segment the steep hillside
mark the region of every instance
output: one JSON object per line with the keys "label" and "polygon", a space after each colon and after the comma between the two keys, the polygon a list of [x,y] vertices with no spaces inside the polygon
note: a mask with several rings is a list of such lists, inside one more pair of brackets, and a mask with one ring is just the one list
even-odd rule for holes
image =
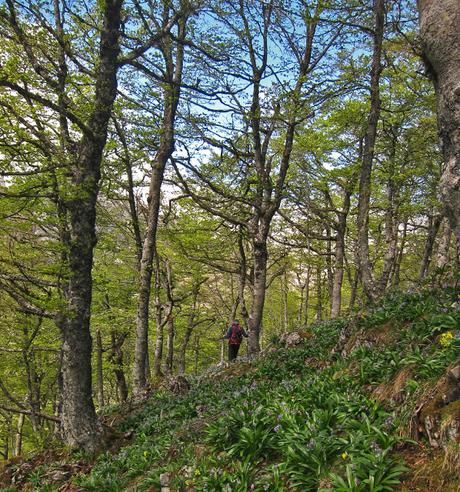
{"label": "steep hillside", "polygon": [[386,298],[381,305],[352,319],[344,319],[311,326],[308,330],[281,337],[258,360],[238,362],[227,368],[213,368],[198,378],[176,379],[153,393],[146,401],[121,408],[106,409],[104,423],[116,429],[110,447],[94,461],[83,455],[63,451],[41,455],[26,463],[10,463],[2,470],[3,491],[29,490],[46,491],[223,491],[391,491],[460,491],[460,307],[457,290],[448,289],[437,292],[396,293]]}

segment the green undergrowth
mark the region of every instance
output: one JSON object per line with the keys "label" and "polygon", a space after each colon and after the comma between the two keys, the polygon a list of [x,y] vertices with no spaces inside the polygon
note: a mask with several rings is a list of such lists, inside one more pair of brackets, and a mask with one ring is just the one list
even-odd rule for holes
{"label": "green undergrowth", "polygon": [[[460,314],[457,291],[445,290],[438,292],[393,293],[377,307],[362,313],[354,321],[343,319],[308,327],[310,335],[295,349],[278,349],[251,362],[237,364],[212,376],[191,379],[192,389],[184,395],[175,396],[165,390],[159,391],[140,409],[123,420],[118,430],[124,433],[134,432],[133,442],[117,452],[100,455],[90,473],[72,478],[75,484],[87,491],[160,491],[160,476],[167,477],[172,491],[228,491],[235,492],[258,491],[395,491],[408,470],[394,451],[410,445],[407,428],[421,387],[434,384],[450,365],[460,358]],[[375,391],[405,369],[411,370],[401,387],[398,403],[391,398],[375,399]],[[356,342],[338,353],[333,350],[346,326],[353,327],[349,337]],[[56,490],[35,476],[35,486],[29,490]]]}

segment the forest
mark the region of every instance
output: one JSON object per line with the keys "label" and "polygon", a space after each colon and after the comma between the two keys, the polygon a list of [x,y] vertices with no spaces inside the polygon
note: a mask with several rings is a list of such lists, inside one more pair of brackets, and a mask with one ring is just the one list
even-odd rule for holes
{"label": "forest", "polygon": [[[107,432],[100,416],[103,409],[143,400],[167,380],[196,377],[213,365],[226,366],[227,343],[222,337],[236,318],[249,334],[240,352],[241,360],[253,360],[290,332],[363,314],[389,296],[424,288],[441,296],[458,285],[460,264],[460,5],[454,0],[69,0],[1,0],[0,11],[0,459],[7,460],[61,443],[91,454],[103,448]],[[455,338],[460,316],[443,328]],[[98,487],[89,490],[125,490]]]}

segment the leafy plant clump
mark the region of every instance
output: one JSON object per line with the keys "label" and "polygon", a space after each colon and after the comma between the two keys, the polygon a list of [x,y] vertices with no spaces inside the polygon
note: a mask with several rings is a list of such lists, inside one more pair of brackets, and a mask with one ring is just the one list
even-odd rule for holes
{"label": "leafy plant clump", "polygon": [[[73,477],[74,484],[87,491],[159,490],[165,479],[172,491],[251,491],[392,491],[406,475],[408,470],[395,451],[408,446],[408,428],[420,388],[433,387],[439,378],[460,355],[460,346],[458,333],[460,317],[455,292],[433,293],[393,293],[382,304],[355,320],[339,320],[311,326],[310,333],[298,347],[291,349],[279,348],[249,363],[237,364],[210,377],[194,378],[189,393],[177,396],[161,389],[142,407],[122,420],[118,429],[121,433],[134,434],[133,441],[114,454],[108,452],[99,456],[90,473]],[[355,329],[349,336],[353,346],[344,357],[334,350],[344,330],[353,325]],[[375,398],[381,388],[395,379],[400,380],[398,398]],[[46,474],[36,470],[29,479],[33,490],[57,490],[44,481]],[[384,326],[392,332],[385,343],[368,343],[368,336]]]}

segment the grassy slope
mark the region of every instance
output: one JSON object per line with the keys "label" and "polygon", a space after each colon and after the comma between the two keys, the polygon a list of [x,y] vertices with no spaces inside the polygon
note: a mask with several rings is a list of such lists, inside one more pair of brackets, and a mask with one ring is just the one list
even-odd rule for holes
{"label": "grassy slope", "polygon": [[[223,371],[206,374],[192,381],[192,388],[187,394],[176,396],[165,390],[159,391],[141,407],[122,418],[114,412],[119,432],[133,438],[120,449],[100,455],[90,472],[82,465],[81,472],[66,482],[61,490],[118,491],[160,491],[160,476],[169,482],[171,490],[244,492],[248,490],[263,491],[317,490],[356,491],[411,490],[460,490],[460,483],[454,478],[459,470],[458,445],[450,444],[448,453],[430,451],[420,427],[421,403],[433,399],[437,383],[451,364],[460,358],[459,342],[444,333],[454,333],[460,329],[460,312],[455,304],[457,293],[451,291],[393,294],[377,308],[353,320],[339,320],[310,327],[308,337],[297,348],[276,350],[251,363],[239,363]],[[28,485],[21,485],[22,490],[56,491],[62,483],[53,482],[52,469],[61,470],[63,461],[85,463],[85,457],[73,455],[41,466],[28,473]],[[418,434],[420,445],[407,443],[407,436]],[[457,401],[443,407],[457,412]],[[434,473],[435,467],[444,466],[444,471]],[[403,457],[410,468],[400,465]],[[12,487],[0,490],[19,490]]]}

